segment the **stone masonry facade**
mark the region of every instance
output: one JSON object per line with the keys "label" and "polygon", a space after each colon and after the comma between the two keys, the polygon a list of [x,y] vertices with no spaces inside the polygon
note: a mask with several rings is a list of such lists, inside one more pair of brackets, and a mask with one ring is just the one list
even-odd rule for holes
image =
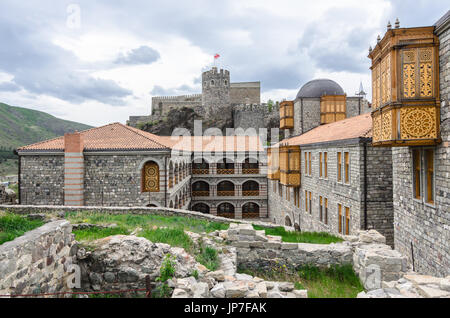
{"label": "stone masonry facade", "polygon": [[[303,231],[322,231],[332,233],[339,233],[338,203],[342,206],[342,215],[345,215],[345,208],[349,208],[350,214],[349,234],[352,235],[365,228],[367,218],[367,229],[375,229],[385,236],[388,244],[392,246],[394,238],[393,231],[392,180],[392,173],[391,150],[387,148],[375,148],[370,146],[370,139],[355,139],[308,145],[301,146],[301,186],[297,189],[290,187],[286,187],[275,180],[270,180],[268,185],[269,215],[270,220],[282,225],[291,225]],[[349,152],[349,183],[345,183],[344,176],[341,182],[337,181],[337,152],[343,153]],[[327,175],[326,179],[324,168],[322,177],[319,176],[320,153],[327,153]],[[311,175],[305,171],[304,157],[311,152]],[[322,197],[322,222],[320,218],[320,197]],[[295,197],[295,191],[299,192],[299,200],[297,204]],[[366,160],[364,160],[364,148],[366,148]],[[308,210],[306,210],[305,200],[307,200]],[[326,210],[325,203],[325,198],[328,204]],[[311,203],[309,199],[309,193],[311,193]],[[366,184],[363,178],[367,178]],[[367,215],[365,219],[365,209]]]}
{"label": "stone masonry facade", "polygon": [[434,206],[414,199],[413,194],[412,147],[402,148],[393,148],[393,195],[394,204],[395,248],[408,257],[410,263],[414,265],[415,269],[419,272],[443,277],[450,274],[450,150],[449,146],[450,138],[450,106],[449,102],[450,92],[450,19],[448,14],[437,24],[435,32],[439,38],[440,43],[439,52],[440,86],[441,107],[440,112],[440,125],[442,142],[437,146],[433,147],[435,156],[434,162],[435,172],[435,193]]}

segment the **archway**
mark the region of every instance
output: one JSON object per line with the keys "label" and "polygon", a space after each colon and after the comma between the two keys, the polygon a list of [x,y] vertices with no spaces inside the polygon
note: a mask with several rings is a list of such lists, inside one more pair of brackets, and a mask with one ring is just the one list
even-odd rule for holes
{"label": "archway", "polygon": [[221,181],[217,186],[217,195],[220,196],[234,196],[235,194],[235,186],[232,182],[228,181]]}
{"label": "archway", "polygon": [[259,205],[253,202],[247,202],[249,203],[245,203],[242,207],[242,218],[245,219],[250,219],[259,218],[259,209],[260,211]]}
{"label": "archway", "polygon": [[196,158],[192,164],[192,174],[200,175],[205,174],[209,174],[209,164],[206,160],[202,158],[201,162],[196,162],[200,160]]}
{"label": "archway", "polygon": [[255,159],[250,158],[246,158],[242,164],[242,173],[245,174],[259,174],[259,164],[257,160]]}
{"label": "archway", "polygon": [[259,186],[258,182],[251,180],[250,181],[246,181],[242,186],[242,195],[245,196],[259,196]]}
{"label": "archway", "polygon": [[234,206],[230,203],[226,202],[222,203],[217,207],[217,216],[219,216],[229,218],[234,218],[235,216],[235,210]]}
{"label": "archway", "polygon": [[208,183],[204,181],[198,181],[192,184],[192,195],[193,197],[204,196],[209,196],[210,194],[210,187]]}
{"label": "archway", "polygon": [[202,212],[200,213],[209,214],[210,212],[210,208],[207,204],[203,203],[196,203],[192,208],[193,211]]}
{"label": "archway", "polygon": [[225,158],[217,162],[217,174],[234,174],[235,165],[233,161],[229,159]]}
{"label": "archway", "polygon": [[286,216],[285,221],[285,225],[288,226],[292,226],[292,223],[289,217],[290,216]]}

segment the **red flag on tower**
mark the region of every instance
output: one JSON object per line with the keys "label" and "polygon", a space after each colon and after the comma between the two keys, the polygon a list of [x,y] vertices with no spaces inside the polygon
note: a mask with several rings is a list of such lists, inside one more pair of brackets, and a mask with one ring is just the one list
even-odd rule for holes
{"label": "red flag on tower", "polygon": [[216,59],[217,59],[221,56],[220,55],[216,53],[214,57]]}

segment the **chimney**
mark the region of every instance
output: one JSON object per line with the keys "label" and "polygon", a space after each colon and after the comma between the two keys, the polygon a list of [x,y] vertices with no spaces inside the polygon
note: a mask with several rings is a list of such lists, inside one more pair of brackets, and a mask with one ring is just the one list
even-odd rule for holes
{"label": "chimney", "polygon": [[82,135],[78,132],[74,133],[66,133],[64,136],[64,147],[65,151],[64,172],[64,205],[69,206],[84,206],[84,160],[83,153],[84,145]]}

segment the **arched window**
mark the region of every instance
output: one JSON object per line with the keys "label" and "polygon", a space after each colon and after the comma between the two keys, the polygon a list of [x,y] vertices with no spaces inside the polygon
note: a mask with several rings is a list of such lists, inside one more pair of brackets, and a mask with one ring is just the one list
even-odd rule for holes
{"label": "arched window", "polygon": [[192,184],[192,196],[196,197],[201,196],[209,196],[210,190],[210,188],[209,184],[203,181],[198,181]]}
{"label": "arched window", "polygon": [[295,223],[294,226],[295,231],[301,231],[300,227],[298,223]]}
{"label": "arched window", "polygon": [[152,161],[150,161],[145,163],[142,169],[142,174],[141,178],[142,186],[142,192],[158,192],[160,191],[159,172],[159,167],[157,163]]}
{"label": "arched window", "polygon": [[235,187],[233,183],[229,181],[221,181],[217,186],[217,195],[220,196],[234,196],[235,194]]}
{"label": "arched window", "polygon": [[174,179],[174,185],[178,184],[179,179],[178,176],[179,172],[179,168],[178,163],[175,164]]}
{"label": "arched window", "polygon": [[211,86],[214,86],[215,85],[215,81],[213,80],[211,80],[210,84],[211,82]]}
{"label": "arched window", "polygon": [[179,209],[179,201],[178,194],[175,198],[174,203],[175,201],[175,209]]}
{"label": "arched window", "polygon": [[245,174],[259,174],[259,165],[257,160],[250,158],[246,158],[242,164],[242,173]]}
{"label": "arched window", "polygon": [[149,204],[145,207],[157,207],[157,205],[153,204]]}
{"label": "arched window", "polygon": [[196,203],[192,208],[193,211],[195,211],[203,213],[208,214],[210,213],[210,209],[208,205],[203,203]]}
{"label": "arched window", "polygon": [[292,226],[292,223],[289,217],[290,216],[286,216],[285,221],[285,225],[288,226]]}
{"label": "arched window", "polygon": [[172,188],[173,187],[174,175],[174,169],[172,161],[171,161],[169,165],[169,183],[168,181],[169,188]]}
{"label": "arched window", "polygon": [[209,163],[204,159],[202,159],[201,162],[196,162],[200,160],[194,160],[194,162],[192,164],[192,174],[209,174]]}
{"label": "arched window", "polygon": [[169,208],[174,208],[173,201],[170,201]]}
{"label": "arched window", "polygon": [[235,169],[234,163],[232,160],[225,158],[223,159],[222,159],[218,162],[217,163],[217,174],[234,174],[234,167]]}
{"label": "arched window", "polygon": [[234,218],[235,216],[235,210],[234,206],[230,203],[224,202],[226,203],[221,203],[217,208],[217,216],[219,216],[229,218]]}
{"label": "arched window", "polygon": [[259,218],[259,205],[250,201],[242,206],[242,218],[245,219],[255,218]]}
{"label": "arched window", "polygon": [[255,181],[250,180],[250,181],[245,182],[242,187],[242,195],[245,196],[259,196],[259,184]]}

